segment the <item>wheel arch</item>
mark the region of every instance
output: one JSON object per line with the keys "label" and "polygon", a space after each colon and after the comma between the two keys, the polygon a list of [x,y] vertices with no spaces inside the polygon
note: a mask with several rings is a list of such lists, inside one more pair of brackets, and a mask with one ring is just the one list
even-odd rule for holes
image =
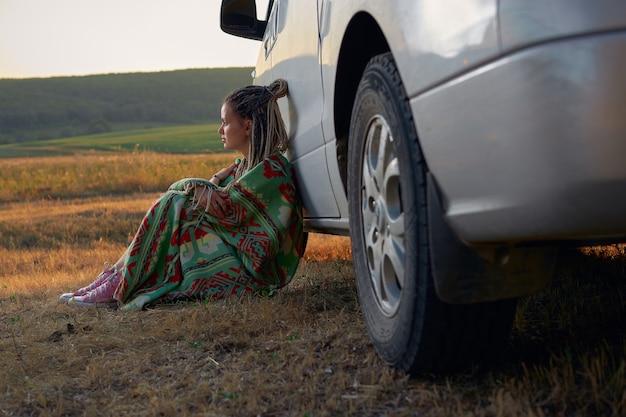
{"label": "wheel arch", "polygon": [[360,12],[353,17],[347,27],[342,41],[338,58],[334,90],[333,114],[337,152],[337,163],[345,193],[347,189],[348,138],[351,114],[358,85],[365,68],[370,59],[377,55],[390,51],[389,45],[380,27],[374,18],[368,13]]}

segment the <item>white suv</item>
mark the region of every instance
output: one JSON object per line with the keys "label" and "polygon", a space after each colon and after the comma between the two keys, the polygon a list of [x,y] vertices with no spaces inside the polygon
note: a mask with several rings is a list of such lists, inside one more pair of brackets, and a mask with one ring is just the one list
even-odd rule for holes
{"label": "white suv", "polygon": [[360,302],[371,339],[382,358],[399,369],[412,373],[457,367],[494,351],[505,341],[513,320],[516,298],[539,291],[551,275],[558,246],[623,241],[626,237],[626,6],[625,0],[572,1],[568,0],[272,0],[264,17],[257,17],[255,0],[222,0],[221,27],[225,32],[261,41],[253,82],[263,85],[278,77],[289,81],[289,97],[281,104],[291,138],[290,150],[306,212],[309,231],[350,235]]}

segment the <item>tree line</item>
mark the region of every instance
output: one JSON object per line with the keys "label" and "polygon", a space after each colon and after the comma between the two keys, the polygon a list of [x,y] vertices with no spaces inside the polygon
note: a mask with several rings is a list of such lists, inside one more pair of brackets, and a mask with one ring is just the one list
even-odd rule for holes
{"label": "tree line", "polygon": [[0,143],[13,143],[106,132],[136,127],[171,124],[190,124],[202,122],[217,122],[220,118],[220,108],[225,95],[234,89],[252,83],[250,67],[232,68],[195,69],[144,73],[112,74],[66,77],[19,79],[0,79]]}

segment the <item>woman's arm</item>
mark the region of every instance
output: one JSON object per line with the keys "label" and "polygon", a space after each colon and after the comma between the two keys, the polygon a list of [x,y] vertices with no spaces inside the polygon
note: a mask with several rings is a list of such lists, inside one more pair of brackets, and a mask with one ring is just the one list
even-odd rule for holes
{"label": "woman's arm", "polygon": [[236,166],[236,162],[229,166],[218,171],[211,179],[191,178],[185,178],[175,182],[168,188],[170,190],[182,192],[189,196],[193,209],[199,209],[215,217],[223,218],[230,209],[230,198],[228,193],[219,188],[219,184],[233,176],[233,171]]}
{"label": "woman's arm", "polygon": [[[205,186],[197,186],[194,190],[194,198],[199,206],[204,208],[205,212],[209,213],[216,217],[224,217],[230,205],[230,199],[228,193]],[[218,186],[227,178],[231,176],[233,171],[236,166],[236,163],[232,163],[231,165],[220,170],[209,179],[209,182],[214,185]]]}
{"label": "woman's arm", "polygon": [[224,217],[230,206],[230,198],[227,192],[216,189],[212,187],[200,184],[197,184],[193,189],[193,193],[192,200],[196,207],[201,208],[207,213],[219,218]]}
{"label": "woman's arm", "polygon": [[236,163],[232,163],[231,165],[222,169],[212,176],[212,178],[208,181],[215,185],[218,185],[232,174],[232,172],[236,165]]}

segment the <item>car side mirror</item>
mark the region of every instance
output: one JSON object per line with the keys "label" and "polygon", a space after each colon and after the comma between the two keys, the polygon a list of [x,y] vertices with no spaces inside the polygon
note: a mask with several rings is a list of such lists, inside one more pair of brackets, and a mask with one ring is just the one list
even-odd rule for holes
{"label": "car side mirror", "polygon": [[256,40],[262,40],[267,25],[267,21],[262,21],[257,19],[256,8],[256,0],[223,0],[221,5],[220,20],[220,29],[226,33],[240,37]]}

